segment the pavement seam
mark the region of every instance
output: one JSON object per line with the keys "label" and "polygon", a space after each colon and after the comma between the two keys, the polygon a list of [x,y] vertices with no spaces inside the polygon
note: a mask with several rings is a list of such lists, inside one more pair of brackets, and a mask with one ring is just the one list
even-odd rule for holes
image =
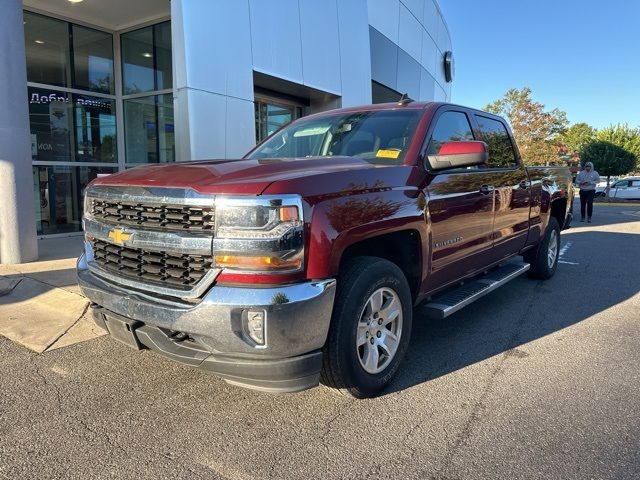
{"label": "pavement seam", "polygon": [[48,343],[42,353],[46,353],[50,348],[76,325],[84,316],[87,312],[90,304],[87,300],[85,307],[77,319],[67,328],[58,335],[51,341]]}
{"label": "pavement seam", "polygon": [[24,278],[25,277],[20,277],[15,284],[9,288],[5,290],[1,290],[0,292],[0,296],[8,295],[9,294],[21,283]]}
{"label": "pavement seam", "polygon": [[533,308],[537,291],[541,289],[543,285],[543,281],[538,281],[533,289],[531,289],[531,295],[523,314],[520,319],[512,335],[506,343],[505,348],[491,374],[479,398],[474,405],[472,410],[461,431],[457,436],[452,446],[445,456],[444,464],[441,475],[433,478],[452,478],[449,471],[452,465],[454,458],[461,448],[470,438],[475,426],[482,418],[482,410],[484,410],[484,403],[493,387],[498,376],[502,371],[505,364],[508,358],[515,356],[513,351],[515,348],[522,329]]}

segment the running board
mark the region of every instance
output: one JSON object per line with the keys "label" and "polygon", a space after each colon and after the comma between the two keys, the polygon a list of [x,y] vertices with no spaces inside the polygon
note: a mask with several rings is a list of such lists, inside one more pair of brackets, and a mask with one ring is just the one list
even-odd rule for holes
{"label": "running board", "polygon": [[525,263],[508,263],[485,275],[435,297],[424,305],[420,312],[429,318],[442,319],[452,314],[529,270],[531,264]]}

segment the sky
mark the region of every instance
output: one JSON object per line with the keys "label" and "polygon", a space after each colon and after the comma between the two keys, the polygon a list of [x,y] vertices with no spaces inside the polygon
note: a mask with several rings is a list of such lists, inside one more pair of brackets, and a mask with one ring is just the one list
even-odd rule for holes
{"label": "sky", "polygon": [[451,36],[455,61],[455,76],[452,88],[452,102],[481,109],[490,102],[502,97],[509,88],[531,87],[533,99],[546,105],[547,109],[558,108],[566,112],[570,123],[585,122],[599,129],[614,123],[627,123],[632,127],[640,126],[640,0],[438,0]]}

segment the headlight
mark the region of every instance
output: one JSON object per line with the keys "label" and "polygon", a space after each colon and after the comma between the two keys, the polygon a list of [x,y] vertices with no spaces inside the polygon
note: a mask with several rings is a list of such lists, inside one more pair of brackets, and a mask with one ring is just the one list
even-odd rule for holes
{"label": "headlight", "polygon": [[227,269],[257,272],[293,272],[302,270],[304,259],[303,214],[301,198],[295,194],[277,197],[267,196],[254,198],[218,197],[215,202],[215,237],[213,241],[213,253],[216,266]]}

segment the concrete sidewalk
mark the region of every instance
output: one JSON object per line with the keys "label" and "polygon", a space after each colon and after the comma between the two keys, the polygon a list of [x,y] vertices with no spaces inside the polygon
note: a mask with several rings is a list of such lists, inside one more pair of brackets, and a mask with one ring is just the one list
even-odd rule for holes
{"label": "concrete sidewalk", "polygon": [[40,353],[95,338],[104,334],[93,322],[87,314],[88,302],[82,295],[76,281],[75,263],[82,250],[83,236],[39,240],[40,259],[36,262],[14,265],[0,265],[0,334],[25,347]]}

